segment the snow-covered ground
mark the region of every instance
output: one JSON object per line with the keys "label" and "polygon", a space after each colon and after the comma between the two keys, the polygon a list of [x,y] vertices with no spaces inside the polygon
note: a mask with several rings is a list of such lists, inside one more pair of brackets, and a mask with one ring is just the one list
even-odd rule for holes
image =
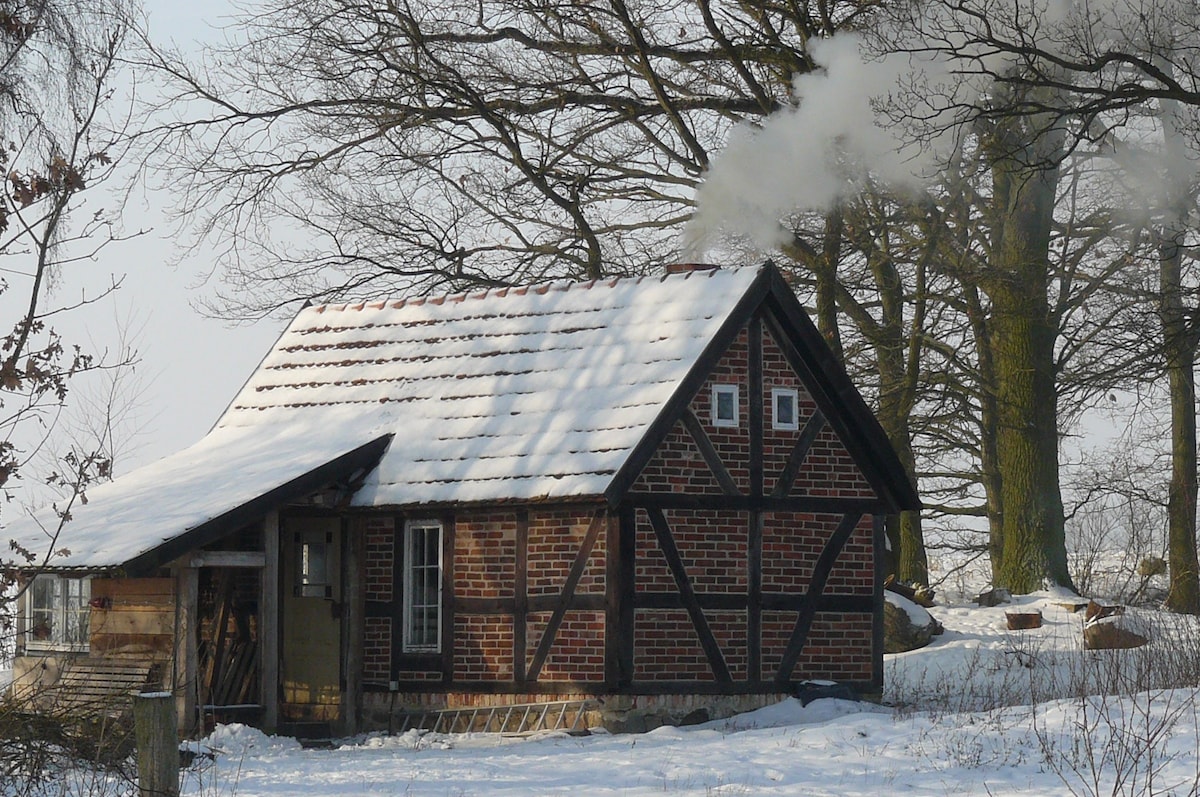
{"label": "snow-covered ground", "polygon": [[1031,631],[1007,632],[1004,614],[1015,605],[985,609],[962,605],[933,609],[947,631],[925,650],[887,657],[885,705],[825,699],[803,707],[795,699],[738,717],[687,728],[663,728],[641,735],[544,736],[520,739],[487,734],[372,736],[349,740],[332,750],[303,750],[294,740],[269,737],[243,726],[226,726],[193,747],[211,754],[185,773],[184,794],[250,797],[385,795],[748,795],[1000,795],[1195,794],[1200,776],[1200,723],[1194,687],[1163,688],[1200,682],[1200,631],[1190,619],[1149,617],[1156,640],[1138,651],[1086,652],[1081,649],[1081,617],[1060,606],[1063,596],[1044,594],[1018,600],[1015,607],[1043,611],[1045,627]]}
{"label": "snow-covered ground", "polygon": [[1007,632],[1004,606],[988,609],[964,605],[933,610],[948,630],[925,650],[887,657],[887,706],[824,699],[804,707],[794,700],[735,718],[683,729],[662,728],[644,735],[546,736],[521,740],[481,734],[377,736],[353,740],[332,751],[304,750],[291,740],[269,738],[244,727],[223,727],[200,746],[216,753],[215,760],[188,774],[184,793],[279,797],[283,795],[518,795],[583,793],[601,795],[844,795],[913,794],[998,795],[1185,793],[1193,792],[1200,769],[1194,690],[1136,691],[1129,697],[1087,699],[1061,695],[1161,685],[1198,674],[1185,663],[1195,659],[1195,626],[1168,617],[1150,648],[1114,654],[1081,651],[1081,617],[1058,605],[1064,597],[1046,594],[1018,601],[1021,609],[1043,611],[1043,629]]}

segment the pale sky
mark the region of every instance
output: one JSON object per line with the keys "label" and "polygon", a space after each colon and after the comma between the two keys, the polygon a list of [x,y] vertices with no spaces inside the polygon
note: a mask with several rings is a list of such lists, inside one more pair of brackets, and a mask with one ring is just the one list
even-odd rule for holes
{"label": "pale sky", "polygon": [[[124,286],[113,299],[71,319],[73,328],[62,330],[97,349],[115,349],[124,326],[140,356],[134,382],[141,386],[136,405],[129,411],[124,452],[117,453],[116,476],[190,445],[205,434],[279,334],[286,322],[276,319],[238,328],[200,315],[189,304],[205,291],[200,280],[211,264],[198,257],[172,268],[180,250],[171,225],[156,217],[168,199],[145,192],[130,202],[122,221],[127,231],[150,226],[152,231],[142,238],[112,245],[102,251],[95,262],[66,272],[55,303],[67,303],[84,290],[94,290],[112,278],[124,278]],[[217,35],[215,28],[230,11],[228,0],[144,0],[152,35],[161,42],[166,37],[185,47],[199,38]],[[100,388],[88,384],[73,398],[78,402]],[[87,197],[89,209],[101,204],[101,197]]]}

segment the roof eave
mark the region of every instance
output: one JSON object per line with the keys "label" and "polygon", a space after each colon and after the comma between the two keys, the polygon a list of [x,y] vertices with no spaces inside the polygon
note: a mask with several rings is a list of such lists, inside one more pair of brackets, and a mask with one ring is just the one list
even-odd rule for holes
{"label": "roof eave", "polygon": [[195,550],[264,517],[271,511],[291,501],[317,491],[327,485],[369,473],[379,462],[394,435],[387,433],[240,505],[165,541],[156,547],[118,565],[129,576],[143,576],[191,551]]}

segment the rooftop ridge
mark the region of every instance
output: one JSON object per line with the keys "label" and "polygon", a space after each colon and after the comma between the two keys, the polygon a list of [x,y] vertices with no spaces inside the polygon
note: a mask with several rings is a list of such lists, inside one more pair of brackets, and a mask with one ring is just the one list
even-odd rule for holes
{"label": "rooftop ridge", "polygon": [[504,298],[510,295],[523,296],[530,294],[544,295],[552,291],[590,290],[597,285],[614,289],[619,284],[637,284],[654,281],[659,282],[709,278],[723,270],[716,268],[678,272],[668,272],[658,275],[617,276],[598,279],[584,280],[558,279],[530,285],[496,287],[433,295],[424,295],[394,298],[360,300],[340,303],[328,303],[312,306],[307,310],[317,314],[372,310],[398,309],[428,305],[440,306],[449,303],[457,303],[494,298]]}

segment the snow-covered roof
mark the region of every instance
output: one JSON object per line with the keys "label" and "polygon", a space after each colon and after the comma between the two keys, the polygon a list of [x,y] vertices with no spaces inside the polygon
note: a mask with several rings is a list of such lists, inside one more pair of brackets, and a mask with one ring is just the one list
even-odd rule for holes
{"label": "snow-covered roof", "polygon": [[313,307],[300,312],[220,419],[216,428],[322,427],[330,407],[341,407],[380,421],[382,429],[396,433],[395,441],[352,502],[360,506],[600,495],[758,274],[758,269],[700,271],[664,277],[552,284],[436,298]]}
{"label": "snow-covered roof", "polygon": [[[602,495],[760,272],[759,268],[699,271],[662,277],[544,285],[424,299],[318,306],[301,310],[207,436],[194,446],[90,491],[88,505],[76,508],[57,545],[71,553],[52,559],[54,567],[107,567],[127,564],[270,493],[297,484],[340,457],[352,465],[354,452],[390,433],[393,441],[352,501],[359,506]],[[3,530],[33,551],[44,550],[48,539],[37,523],[26,519]]]}
{"label": "snow-covered roof", "polygon": [[[263,428],[217,428],[190,447],[86,492],[87,503],[77,501],[71,508],[71,519],[60,526],[56,513],[45,511],[10,524],[0,534],[0,538],[14,541],[40,558],[32,564],[56,568],[98,568],[124,565],[215,520],[248,505],[263,496],[297,482],[378,439],[378,433],[350,418],[321,429],[298,429],[279,424]],[[319,479],[308,491],[322,488],[326,479]]]}

